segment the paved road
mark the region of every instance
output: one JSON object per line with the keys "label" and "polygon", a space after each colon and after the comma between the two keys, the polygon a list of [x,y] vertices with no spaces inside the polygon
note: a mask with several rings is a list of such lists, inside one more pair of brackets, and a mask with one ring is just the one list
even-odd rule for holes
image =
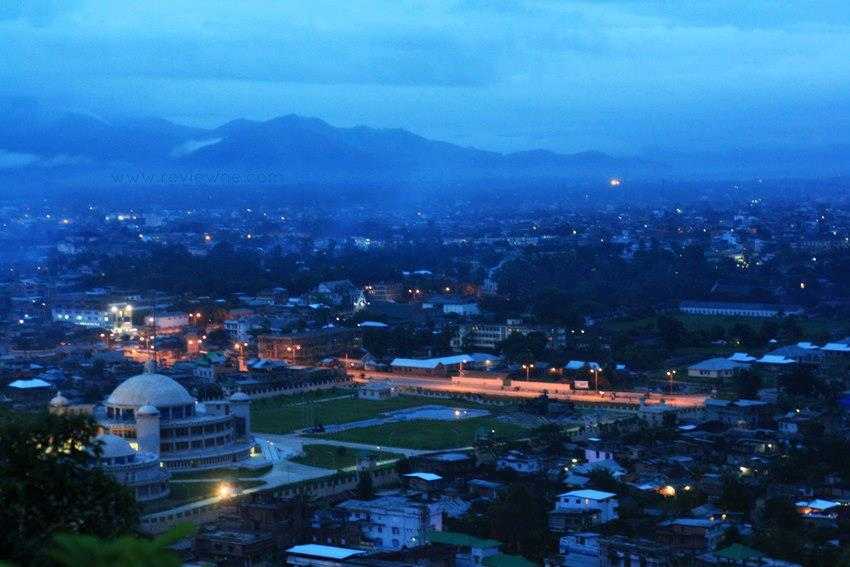
{"label": "paved road", "polygon": [[[514,381],[512,386],[521,388],[518,390],[479,386],[468,384],[453,384],[449,378],[368,371],[349,371],[349,376],[356,381],[363,381],[363,377],[367,379],[390,380],[402,386],[416,387],[438,392],[524,398],[540,397],[540,391],[523,390],[521,381]],[[665,401],[668,405],[684,408],[695,408],[704,406],[707,396],[687,394],[665,394],[622,391],[612,392],[608,391],[601,395],[595,392],[556,392],[550,390],[548,394],[550,398],[568,400],[578,403],[587,403],[608,405],[616,404],[639,405],[642,400],[647,404],[655,404]],[[556,388],[564,388],[565,384],[552,384],[552,390]]]}
{"label": "paved road", "polygon": [[402,454],[409,457],[434,452],[434,451],[396,447],[341,441],[330,439],[303,437],[298,434],[293,434],[283,435],[262,433],[255,435],[272,443],[280,449],[284,454],[293,455],[300,454],[301,450],[304,445],[325,445],[338,446],[369,451],[380,450]]}

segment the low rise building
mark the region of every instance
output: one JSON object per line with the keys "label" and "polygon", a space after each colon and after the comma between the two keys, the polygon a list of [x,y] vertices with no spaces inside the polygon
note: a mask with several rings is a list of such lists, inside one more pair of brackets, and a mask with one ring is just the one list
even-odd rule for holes
{"label": "low rise building", "polygon": [[363,537],[372,542],[378,549],[393,550],[422,546],[425,542],[426,533],[433,531],[442,531],[442,511],[437,503],[412,499],[401,495],[388,495],[369,500],[346,500],[337,506],[348,512],[350,521],[366,520],[363,526]]}
{"label": "low rise building", "polygon": [[259,357],[263,359],[287,361],[292,364],[315,364],[325,358],[339,355],[357,349],[360,343],[356,330],[344,327],[326,327],[324,328],[284,335],[262,335],[258,337],[258,345]]}
{"label": "low rise building", "polygon": [[783,315],[798,315],[804,312],[802,307],[795,305],[786,305],[758,303],[715,302],[700,301],[682,301],[679,307],[681,312],[692,315],[730,316],[767,318]]}
{"label": "low rise building", "polygon": [[600,514],[599,519],[600,523],[605,523],[618,518],[617,511],[619,504],[616,494],[608,492],[590,489],[583,489],[567,492],[559,495],[555,505],[555,511],[560,512],[570,512],[581,513],[591,511],[599,511]]}
{"label": "low rise building", "polygon": [[397,386],[391,382],[387,381],[371,381],[363,385],[358,390],[358,399],[375,400],[383,400],[392,398],[398,396],[399,390]]}
{"label": "low rise building", "polygon": [[749,365],[726,358],[719,357],[707,359],[689,366],[688,367],[688,376],[692,377],[721,379],[726,378],[730,378],[747,369]]}
{"label": "low rise building", "polygon": [[469,363],[473,361],[472,357],[465,355],[452,356],[426,359],[396,358],[392,361],[390,366],[394,372],[409,374],[420,374],[442,376],[446,376],[458,372],[464,364]]}

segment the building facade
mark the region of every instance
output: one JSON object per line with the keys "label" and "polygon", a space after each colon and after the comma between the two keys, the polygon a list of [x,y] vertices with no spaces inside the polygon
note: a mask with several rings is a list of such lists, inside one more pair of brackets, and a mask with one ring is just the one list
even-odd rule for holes
{"label": "building facade", "polygon": [[151,365],[147,365],[145,373],[130,378],[117,387],[95,414],[103,429],[116,436],[126,439],[139,451],[154,454],[168,470],[193,470],[233,466],[250,457],[254,443],[250,425],[250,398],[242,392],[236,392],[225,401],[200,403],[177,382],[164,375],[153,373]]}
{"label": "building facade", "polygon": [[287,361],[292,364],[306,364],[315,363],[323,359],[356,349],[360,345],[356,330],[342,327],[329,327],[306,332],[283,335],[261,335],[258,340],[259,357],[263,359]]}

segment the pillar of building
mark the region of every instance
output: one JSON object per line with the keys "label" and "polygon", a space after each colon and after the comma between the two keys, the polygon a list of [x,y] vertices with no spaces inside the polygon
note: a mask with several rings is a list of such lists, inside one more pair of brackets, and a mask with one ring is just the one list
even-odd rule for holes
{"label": "pillar of building", "polygon": [[239,431],[240,437],[244,437],[247,440],[251,440],[250,402],[251,403],[250,397],[241,391],[237,391],[228,398],[231,410],[231,414],[244,425],[244,431]]}
{"label": "pillar of building", "polygon": [[136,420],[136,434],[139,451],[151,453],[158,456],[160,452],[160,414],[156,407],[149,405],[144,405],[137,410],[135,414]]}

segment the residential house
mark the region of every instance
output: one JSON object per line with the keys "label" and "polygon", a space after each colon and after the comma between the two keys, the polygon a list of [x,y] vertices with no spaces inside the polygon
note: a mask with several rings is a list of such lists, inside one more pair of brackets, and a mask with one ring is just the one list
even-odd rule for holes
{"label": "residential house", "polygon": [[497,459],[496,464],[497,470],[510,470],[523,475],[532,475],[537,474],[543,471],[545,467],[544,460],[541,456],[529,454],[516,450],[512,450]]}
{"label": "residential house", "polygon": [[599,567],[601,564],[600,549],[599,544],[600,534],[592,532],[579,532],[565,535],[559,539],[559,552],[563,559],[563,563],[564,567]]}
{"label": "residential house", "polygon": [[688,366],[688,377],[713,378],[721,379],[726,378],[730,378],[744,370],[750,367],[749,365],[731,360],[727,358],[715,357]]}
{"label": "residential house", "polygon": [[582,489],[568,492],[559,495],[555,505],[555,511],[564,512],[576,512],[599,511],[600,515],[599,519],[602,524],[618,518],[617,510],[619,505],[619,502],[616,494],[608,492],[590,489]]}
{"label": "residential house", "polygon": [[425,543],[425,535],[432,531],[442,531],[442,512],[438,503],[416,500],[400,495],[388,495],[369,500],[347,500],[337,505],[348,512],[350,521],[365,520],[363,527],[363,536],[379,549],[390,550],[421,546]]}

